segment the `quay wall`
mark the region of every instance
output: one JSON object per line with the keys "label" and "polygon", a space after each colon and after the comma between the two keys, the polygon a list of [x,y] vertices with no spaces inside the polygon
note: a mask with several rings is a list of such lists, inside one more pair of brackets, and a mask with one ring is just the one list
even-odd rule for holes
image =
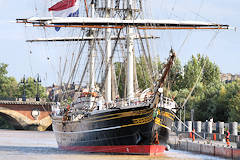
{"label": "quay wall", "polygon": [[179,140],[177,144],[173,145],[172,143],[172,148],[180,150],[192,152],[196,153],[203,154],[220,157],[235,159],[240,159],[240,149],[235,148],[231,148],[215,146],[214,144],[205,144],[201,142],[194,142],[183,140]]}
{"label": "quay wall", "polygon": [[[219,122],[214,123],[212,122],[202,122],[198,121],[193,123],[190,121],[186,122],[184,126],[181,121],[177,121],[173,126],[173,131],[170,135],[169,142],[168,142],[171,147],[175,149],[209,155],[226,158],[236,159],[240,159],[240,135],[238,129],[238,122],[233,122],[229,123]],[[230,140],[231,144],[228,148],[225,139],[225,133],[226,129],[230,131]],[[191,138],[192,129],[196,130],[195,139],[194,143]]]}

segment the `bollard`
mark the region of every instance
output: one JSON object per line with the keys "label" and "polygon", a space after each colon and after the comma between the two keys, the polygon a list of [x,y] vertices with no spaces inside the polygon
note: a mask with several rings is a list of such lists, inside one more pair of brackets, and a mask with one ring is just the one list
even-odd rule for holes
{"label": "bollard", "polygon": [[229,125],[229,130],[232,135],[238,135],[238,122],[231,122]]}
{"label": "bollard", "polygon": [[186,121],[186,123],[187,127],[188,127],[186,131],[188,132],[192,132],[192,121]]}
{"label": "bollard", "polygon": [[216,125],[217,133],[222,134],[224,134],[224,122],[217,122],[217,127]]}
{"label": "bollard", "polygon": [[182,131],[182,125],[181,121],[176,121],[177,131],[180,132]]}
{"label": "bollard", "polygon": [[237,148],[240,149],[240,141],[238,142],[237,143]]}
{"label": "bollard", "polygon": [[212,122],[208,121],[209,122],[205,122],[206,128],[206,132],[211,134],[212,132]]}
{"label": "bollard", "polygon": [[197,121],[196,124],[196,132],[200,133],[201,132],[201,128],[202,124],[201,125],[202,122],[201,121]]}
{"label": "bollard", "polygon": [[205,134],[207,131],[207,121],[202,123],[204,124],[202,126]]}

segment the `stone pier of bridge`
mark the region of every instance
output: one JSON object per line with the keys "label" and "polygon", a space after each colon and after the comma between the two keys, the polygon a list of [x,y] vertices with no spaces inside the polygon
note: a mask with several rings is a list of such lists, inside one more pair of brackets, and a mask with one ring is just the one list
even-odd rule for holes
{"label": "stone pier of bridge", "polygon": [[44,131],[51,127],[52,122],[50,117],[51,111],[51,105],[54,103],[42,102],[14,101],[0,101],[0,117],[1,117],[6,120],[7,124],[8,123],[16,129],[33,130]]}

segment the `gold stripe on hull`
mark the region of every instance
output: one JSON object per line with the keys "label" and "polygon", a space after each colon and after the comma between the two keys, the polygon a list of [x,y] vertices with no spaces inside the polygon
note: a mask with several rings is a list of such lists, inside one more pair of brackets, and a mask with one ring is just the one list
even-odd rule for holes
{"label": "gold stripe on hull", "polygon": [[[92,122],[97,122],[110,120],[115,119],[126,117],[137,116],[142,115],[149,114],[153,115],[151,114],[153,111],[153,109],[143,109],[145,110],[136,111],[132,111],[119,113],[113,114],[102,116],[97,117],[96,119],[98,118],[102,118],[104,119],[92,120],[90,121]],[[104,117],[109,117],[111,118],[106,118]],[[114,116],[112,117],[109,116]]]}
{"label": "gold stripe on hull", "polygon": [[131,124],[123,125],[120,127],[127,127],[131,126],[140,125],[152,122],[154,120],[152,114],[151,114],[146,117],[139,118],[133,119],[133,123]]}

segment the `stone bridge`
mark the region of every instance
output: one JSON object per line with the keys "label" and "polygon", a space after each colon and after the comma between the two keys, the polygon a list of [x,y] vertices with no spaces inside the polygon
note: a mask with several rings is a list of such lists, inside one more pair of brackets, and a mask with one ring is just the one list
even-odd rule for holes
{"label": "stone bridge", "polygon": [[0,101],[0,116],[16,129],[34,130],[43,131],[47,129],[48,128],[50,128],[52,123],[50,115],[51,111],[51,104],[53,103],[41,102],[31,102],[25,101],[27,102],[15,101]]}

